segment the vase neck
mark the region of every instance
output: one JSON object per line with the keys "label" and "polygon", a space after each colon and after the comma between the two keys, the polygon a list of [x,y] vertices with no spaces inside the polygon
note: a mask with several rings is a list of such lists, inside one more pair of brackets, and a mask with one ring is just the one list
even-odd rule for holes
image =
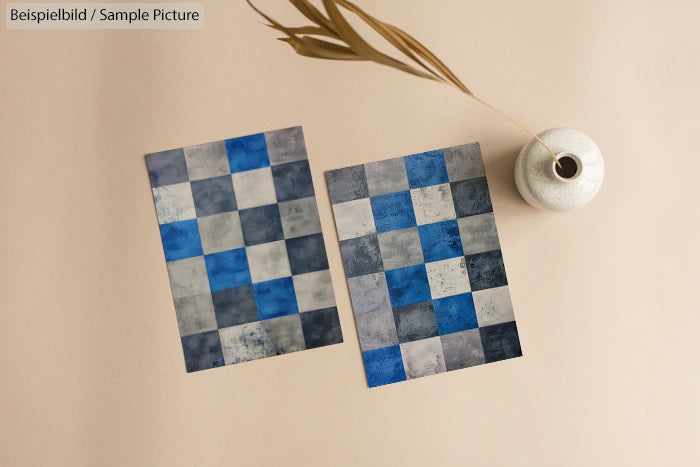
{"label": "vase neck", "polygon": [[556,161],[551,161],[550,168],[550,175],[556,180],[565,183],[569,183],[574,181],[580,177],[583,169],[583,165],[579,157],[570,152],[561,152],[555,155],[560,165],[558,165]]}

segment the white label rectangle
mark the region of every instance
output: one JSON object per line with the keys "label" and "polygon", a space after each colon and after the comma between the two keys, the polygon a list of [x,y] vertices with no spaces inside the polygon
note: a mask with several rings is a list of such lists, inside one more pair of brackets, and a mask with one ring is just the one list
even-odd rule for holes
{"label": "white label rectangle", "polygon": [[204,29],[204,3],[84,3],[6,3],[6,29]]}

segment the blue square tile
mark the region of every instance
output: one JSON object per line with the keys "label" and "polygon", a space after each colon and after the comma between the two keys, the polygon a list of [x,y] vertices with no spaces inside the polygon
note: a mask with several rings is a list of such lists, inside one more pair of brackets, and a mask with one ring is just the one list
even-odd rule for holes
{"label": "blue square tile", "polygon": [[277,204],[273,204],[239,211],[239,217],[245,245],[249,246],[281,240],[284,238],[283,228],[278,206]]}
{"label": "blue square tile", "polygon": [[349,239],[340,242],[341,252],[346,273],[349,278],[375,273],[383,270],[383,263],[381,253],[379,247],[377,234],[367,235],[367,236]]}
{"label": "blue square tile", "polygon": [[266,143],[264,134],[263,133],[225,140],[225,145],[231,171],[233,173],[256,169],[270,166]]}
{"label": "blue square tile", "polygon": [[463,331],[476,328],[478,324],[474,302],[471,293],[467,293],[434,300],[433,303],[439,331],[441,335]]}
{"label": "blue square tile", "polygon": [[388,347],[365,351],[362,353],[369,386],[374,387],[407,380],[400,349],[398,345]]}
{"label": "blue square tile", "polygon": [[377,196],[370,199],[376,230],[379,233],[412,227],[416,225],[416,220],[411,196],[409,191],[403,191],[401,192],[393,193]]}
{"label": "blue square tile", "polygon": [[404,157],[405,164],[409,183],[411,189],[440,184],[447,183],[449,179],[444,157],[442,150],[435,150]]}
{"label": "blue square tile", "polygon": [[218,331],[216,330],[187,336],[181,338],[184,353],[187,373],[221,366],[225,364]]}
{"label": "blue square tile", "polygon": [[486,178],[482,177],[450,183],[456,213],[457,217],[465,217],[492,212],[492,206]]}
{"label": "blue square tile", "polygon": [[457,219],[442,222],[424,225],[418,227],[418,231],[425,261],[426,262],[433,262],[456,257],[464,255],[462,245]]}
{"label": "blue square tile", "polygon": [[233,211],[237,208],[233,185],[231,176],[226,175],[202,180],[194,181],[190,183],[196,214],[200,217]]}
{"label": "blue square tile", "polygon": [[253,284],[253,287],[259,320],[264,320],[298,313],[298,306],[291,276],[286,278],[277,279]]}
{"label": "blue square tile", "polygon": [[314,196],[314,189],[308,160],[301,160],[299,161],[273,166],[272,171],[276,194],[278,202],[282,202]]}
{"label": "blue square tile", "polygon": [[156,187],[161,186],[184,182],[189,180],[186,163],[184,155],[184,151],[181,147],[180,149],[165,151],[147,155],[146,160],[152,187]]}
{"label": "blue square tile", "polygon": [[251,283],[251,279],[249,269],[245,248],[241,248],[208,255],[204,256],[211,292],[237,287]]}
{"label": "blue square tile", "polygon": [[489,363],[522,356],[522,352],[517,329],[516,323],[513,321],[505,323],[499,324],[479,328],[483,346],[485,362]]}
{"label": "blue square tile", "polygon": [[316,271],[328,269],[328,262],[322,233],[285,240],[289,262],[292,274],[295,275]]}
{"label": "blue square tile", "polygon": [[391,301],[392,307],[398,307],[431,300],[431,294],[426,269],[424,264],[414,266],[406,267],[385,272],[386,279]]}
{"label": "blue square tile", "polygon": [[203,255],[199,232],[196,219],[172,223],[160,225],[160,231],[165,254],[166,261],[173,261],[191,257]]}
{"label": "blue square tile", "polygon": [[485,252],[466,256],[466,262],[467,270],[472,291],[476,291],[503,286],[508,284],[502,256],[500,249]]}

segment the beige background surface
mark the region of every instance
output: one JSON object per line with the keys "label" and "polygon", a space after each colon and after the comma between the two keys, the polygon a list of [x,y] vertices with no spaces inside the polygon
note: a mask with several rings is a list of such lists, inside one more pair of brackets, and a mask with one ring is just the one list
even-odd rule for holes
{"label": "beige background surface", "polygon": [[[0,374],[0,465],[636,465],[698,465],[700,425],[698,182],[700,8],[697,1],[547,1],[519,2],[363,0],[365,8],[413,33],[443,57],[475,92],[540,131],[557,125],[578,128],[595,138],[606,158],[606,180],[598,197],[586,208],[567,214],[541,213],[526,205],[516,193],[512,173],[517,152],[527,139],[521,131],[452,90],[370,64],[318,62],[296,56],[241,2],[207,2],[204,31],[0,31]],[[304,126],[345,340],[345,344],[186,375],[143,153],[299,124]],[[481,141],[525,357],[371,390],[367,388],[323,174],[323,170],[473,141]],[[259,2],[283,18],[293,17],[286,4]]]}

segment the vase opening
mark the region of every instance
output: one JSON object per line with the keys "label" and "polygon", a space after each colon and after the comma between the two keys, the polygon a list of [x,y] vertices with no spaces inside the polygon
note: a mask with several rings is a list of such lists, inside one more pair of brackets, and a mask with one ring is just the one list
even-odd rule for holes
{"label": "vase opening", "polygon": [[577,178],[580,174],[582,165],[578,157],[571,153],[565,152],[557,154],[557,161],[560,163],[552,162],[553,167],[553,171],[557,178],[564,181],[571,181]]}

